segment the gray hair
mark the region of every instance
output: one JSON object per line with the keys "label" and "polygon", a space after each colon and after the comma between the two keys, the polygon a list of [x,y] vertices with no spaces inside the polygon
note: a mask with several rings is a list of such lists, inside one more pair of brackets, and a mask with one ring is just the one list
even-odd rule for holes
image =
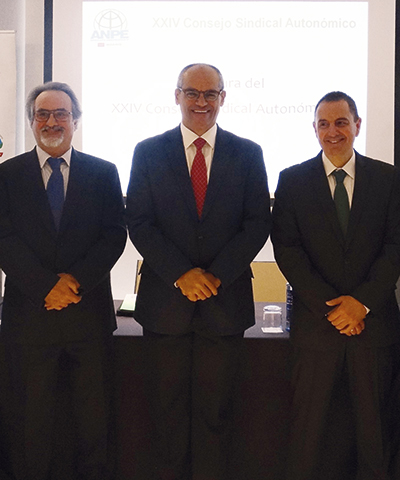
{"label": "gray hair", "polygon": [[57,82],[47,82],[32,89],[27,98],[26,103],[26,113],[30,123],[32,124],[33,120],[34,112],[34,105],[37,97],[43,92],[52,90],[57,91],[61,91],[65,93],[70,97],[72,104],[72,114],[74,120],[79,120],[82,114],[81,108],[78,100],[75,94],[69,85],[65,83]]}

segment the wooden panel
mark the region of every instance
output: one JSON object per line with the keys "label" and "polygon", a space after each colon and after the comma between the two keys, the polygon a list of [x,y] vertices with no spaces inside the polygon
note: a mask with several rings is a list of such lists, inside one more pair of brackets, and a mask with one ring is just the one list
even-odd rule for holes
{"label": "wooden panel", "polygon": [[134,288],[134,293],[137,294],[139,286],[140,280],[140,271],[143,260],[141,259],[139,260],[137,260],[136,273],[135,283]]}
{"label": "wooden panel", "polygon": [[251,267],[254,275],[253,282],[253,286],[254,302],[286,302],[286,280],[275,262],[252,262]]}

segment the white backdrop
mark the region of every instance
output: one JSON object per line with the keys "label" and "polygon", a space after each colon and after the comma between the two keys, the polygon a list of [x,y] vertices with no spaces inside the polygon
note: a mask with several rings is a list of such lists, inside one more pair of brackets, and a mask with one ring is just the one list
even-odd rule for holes
{"label": "white backdrop", "polygon": [[[15,32],[9,31],[0,31],[0,49],[2,60],[0,64],[0,104],[2,112],[0,116],[0,162],[15,155],[16,123],[16,60],[15,37]],[[3,288],[3,282],[1,270],[0,271],[0,296],[2,296]]]}
{"label": "white backdrop", "polygon": [[[341,90],[353,97],[364,123],[355,147],[361,153],[365,153],[367,114],[368,54],[368,2],[252,1],[248,0],[203,2],[167,0],[157,1],[83,1],[82,70],[83,150],[116,163],[124,193],[128,184],[133,149],[139,141],[179,125],[181,118],[180,109],[175,104],[174,93],[177,75],[183,66],[195,62],[212,63],[223,72],[227,96],[218,118],[219,126],[258,143],[263,149],[270,191],[274,193],[280,170],[313,156],[320,150],[312,126],[315,103],[328,91]],[[349,45],[357,45],[357,53],[352,49]]]}
{"label": "white backdrop", "polygon": [[[360,107],[360,114],[363,118],[368,117],[368,122],[363,121],[362,128],[366,142],[365,153],[372,157],[393,161],[394,128],[394,62],[395,0],[356,0],[368,4],[368,68],[367,111]],[[66,82],[72,86],[82,102],[83,30],[83,5],[86,0],[53,0],[54,12],[54,20],[53,71],[55,80]],[[126,250],[114,268],[112,274],[112,282],[114,297],[121,300],[126,293],[132,293],[136,263],[140,256],[129,240]],[[337,49],[337,35],[333,35],[327,42],[320,45],[313,45],[307,51],[317,64],[323,54],[339,62],[343,49]],[[312,154],[318,150],[318,144],[312,129],[312,114],[309,120],[304,119],[304,125],[313,143]],[[258,255],[257,261],[274,260],[271,244],[269,241]],[[74,146],[82,150],[82,132],[94,125],[82,125],[74,135]],[[227,81],[235,78],[229,71],[232,67],[234,73],[246,74],[236,65],[229,66],[227,71],[217,60],[216,65],[222,68]],[[176,48],[166,59],[179,59],[179,65],[172,70],[178,70],[184,65],[184,59],[180,57],[181,48]],[[359,55],[359,41],[355,40],[344,47],[355,57]],[[97,144],[114,145],[108,130],[105,138],[99,132]],[[134,138],[135,132],[130,131],[127,135],[132,146],[125,157],[130,159],[134,145],[140,138]],[[212,2],[195,2],[202,16],[207,10],[207,6],[212,8]],[[359,73],[351,67],[343,71],[343,77],[352,76],[360,78]],[[158,11],[154,10],[154,24],[166,29],[164,21],[157,20],[160,16]],[[230,114],[221,113],[221,127],[230,128],[226,121]],[[223,56],[230,45],[222,40],[218,44]],[[228,105],[237,90],[234,83],[229,88]],[[312,98],[314,102],[328,90],[321,92],[316,91]],[[188,63],[194,61],[198,61],[197,51],[193,51]],[[97,98],[97,103],[104,108],[105,103],[101,93]],[[133,68],[135,65],[132,58],[127,55],[125,62]],[[168,100],[173,107],[173,89],[168,91]],[[296,153],[296,158],[300,161],[307,159],[305,154]],[[110,43],[104,48],[111,50],[121,48]],[[125,2],[113,1],[112,8],[117,8],[118,2],[125,8]],[[351,93],[359,104],[360,96],[357,91]],[[270,50],[257,48],[262,58],[265,50],[270,56]],[[323,52],[317,58],[315,47],[322,48]],[[172,85],[175,86],[177,71],[173,71]],[[172,127],[177,123],[177,119],[168,120],[169,114],[167,119]],[[330,0],[310,0],[310,5],[321,2]],[[190,7],[190,2],[180,2],[183,8]],[[138,42],[136,52],[143,48],[143,42]],[[292,73],[288,78],[296,82],[296,74]],[[269,77],[275,77],[275,70],[271,68]],[[123,107],[123,112],[117,116],[129,116]],[[136,69],[127,78],[136,77]],[[158,124],[156,133],[161,133],[162,127]],[[148,63],[154,62],[154,58],[148,57]],[[290,7],[299,2],[288,2]],[[104,64],[103,72],[108,69],[108,65]],[[230,3],[225,2],[228,12]],[[136,98],[129,103],[137,104]],[[113,162],[115,156],[113,151],[111,155]],[[92,147],[87,143],[85,150]],[[106,156],[103,149],[100,156]],[[101,111],[100,123],[104,116]],[[341,2],[331,2],[334,6]],[[88,113],[85,108],[83,118]],[[95,28],[92,23],[92,36]],[[330,70],[324,73],[329,76]],[[278,66],[284,62],[284,57]],[[268,132],[268,137],[274,137]],[[142,12],[138,13],[139,20]],[[149,2],[150,6],[156,3]],[[108,2],[100,2],[104,5]]]}
{"label": "white backdrop", "polygon": [[16,121],[16,61],[15,38],[15,32],[9,31],[0,31],[0,50],[1,54],[0,73],[0,104],[2,113],[0,116],[0,162],[15,155]]}

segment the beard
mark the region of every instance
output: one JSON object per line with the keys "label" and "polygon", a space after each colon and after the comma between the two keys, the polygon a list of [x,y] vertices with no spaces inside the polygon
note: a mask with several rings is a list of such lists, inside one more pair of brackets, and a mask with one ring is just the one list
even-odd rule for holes
{"label": "beard", "polygon": [[[40,135],[40,139],[43,144],[44,145],[49,148],[56,148],[60,146],[64,140],[64,130],[62,127],[56,126],[58,127],[45,127],[41,130]],[[54,132],[58,132],[58,135],[56,137],[54,134],[50,135],[48,135],[49,130],[50,131]]]}

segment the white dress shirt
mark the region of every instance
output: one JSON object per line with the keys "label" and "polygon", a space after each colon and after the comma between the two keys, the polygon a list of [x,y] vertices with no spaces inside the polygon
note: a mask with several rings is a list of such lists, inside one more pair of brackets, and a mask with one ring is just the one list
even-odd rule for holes
{"label": "white dress shirt", "polygon": [[[344,179],[343,183],[346,189],[348,195],[349,203],[350,208],[351,208],[354,189],[355,173],[355,153],[353,150],[353,155],[348,161],[341,169],[348,173]],[[334,171],[339,170],[328,158],[323,152],[322,154],[322,158],[325,171],[328,181],[331,192],[333,199],[334,192],[336,185],[336,180],[333,174]]]}
{"label": "white dress shirt", "polygon": [[[36,146],[36,150],[38,157],[40,165],[42,176],[43,182],[46,189],[48,181],[52,173],[51,167],[47,161],[47,159],[52,157],[38,146]],[[64,197],[66,194],[68,183],[72,148],[70,148],[65,154],[56,158],[61,158],[65,161],[60,164],[60,170],[63,176],[64,184]]]}
{"label": "white dress shirt", "polygon": [[[210,129],[201,136],[206,142],[202,149],[203,155],[204,155],[207,169],[207,181],[209,179],[214,151],[216,135],[217,131],[217,125],[215,124]],[[181,130],[188,168],[190,174],[193,162],[197,149],[193,143],[199,136],[190,130],[181,123]]]}

